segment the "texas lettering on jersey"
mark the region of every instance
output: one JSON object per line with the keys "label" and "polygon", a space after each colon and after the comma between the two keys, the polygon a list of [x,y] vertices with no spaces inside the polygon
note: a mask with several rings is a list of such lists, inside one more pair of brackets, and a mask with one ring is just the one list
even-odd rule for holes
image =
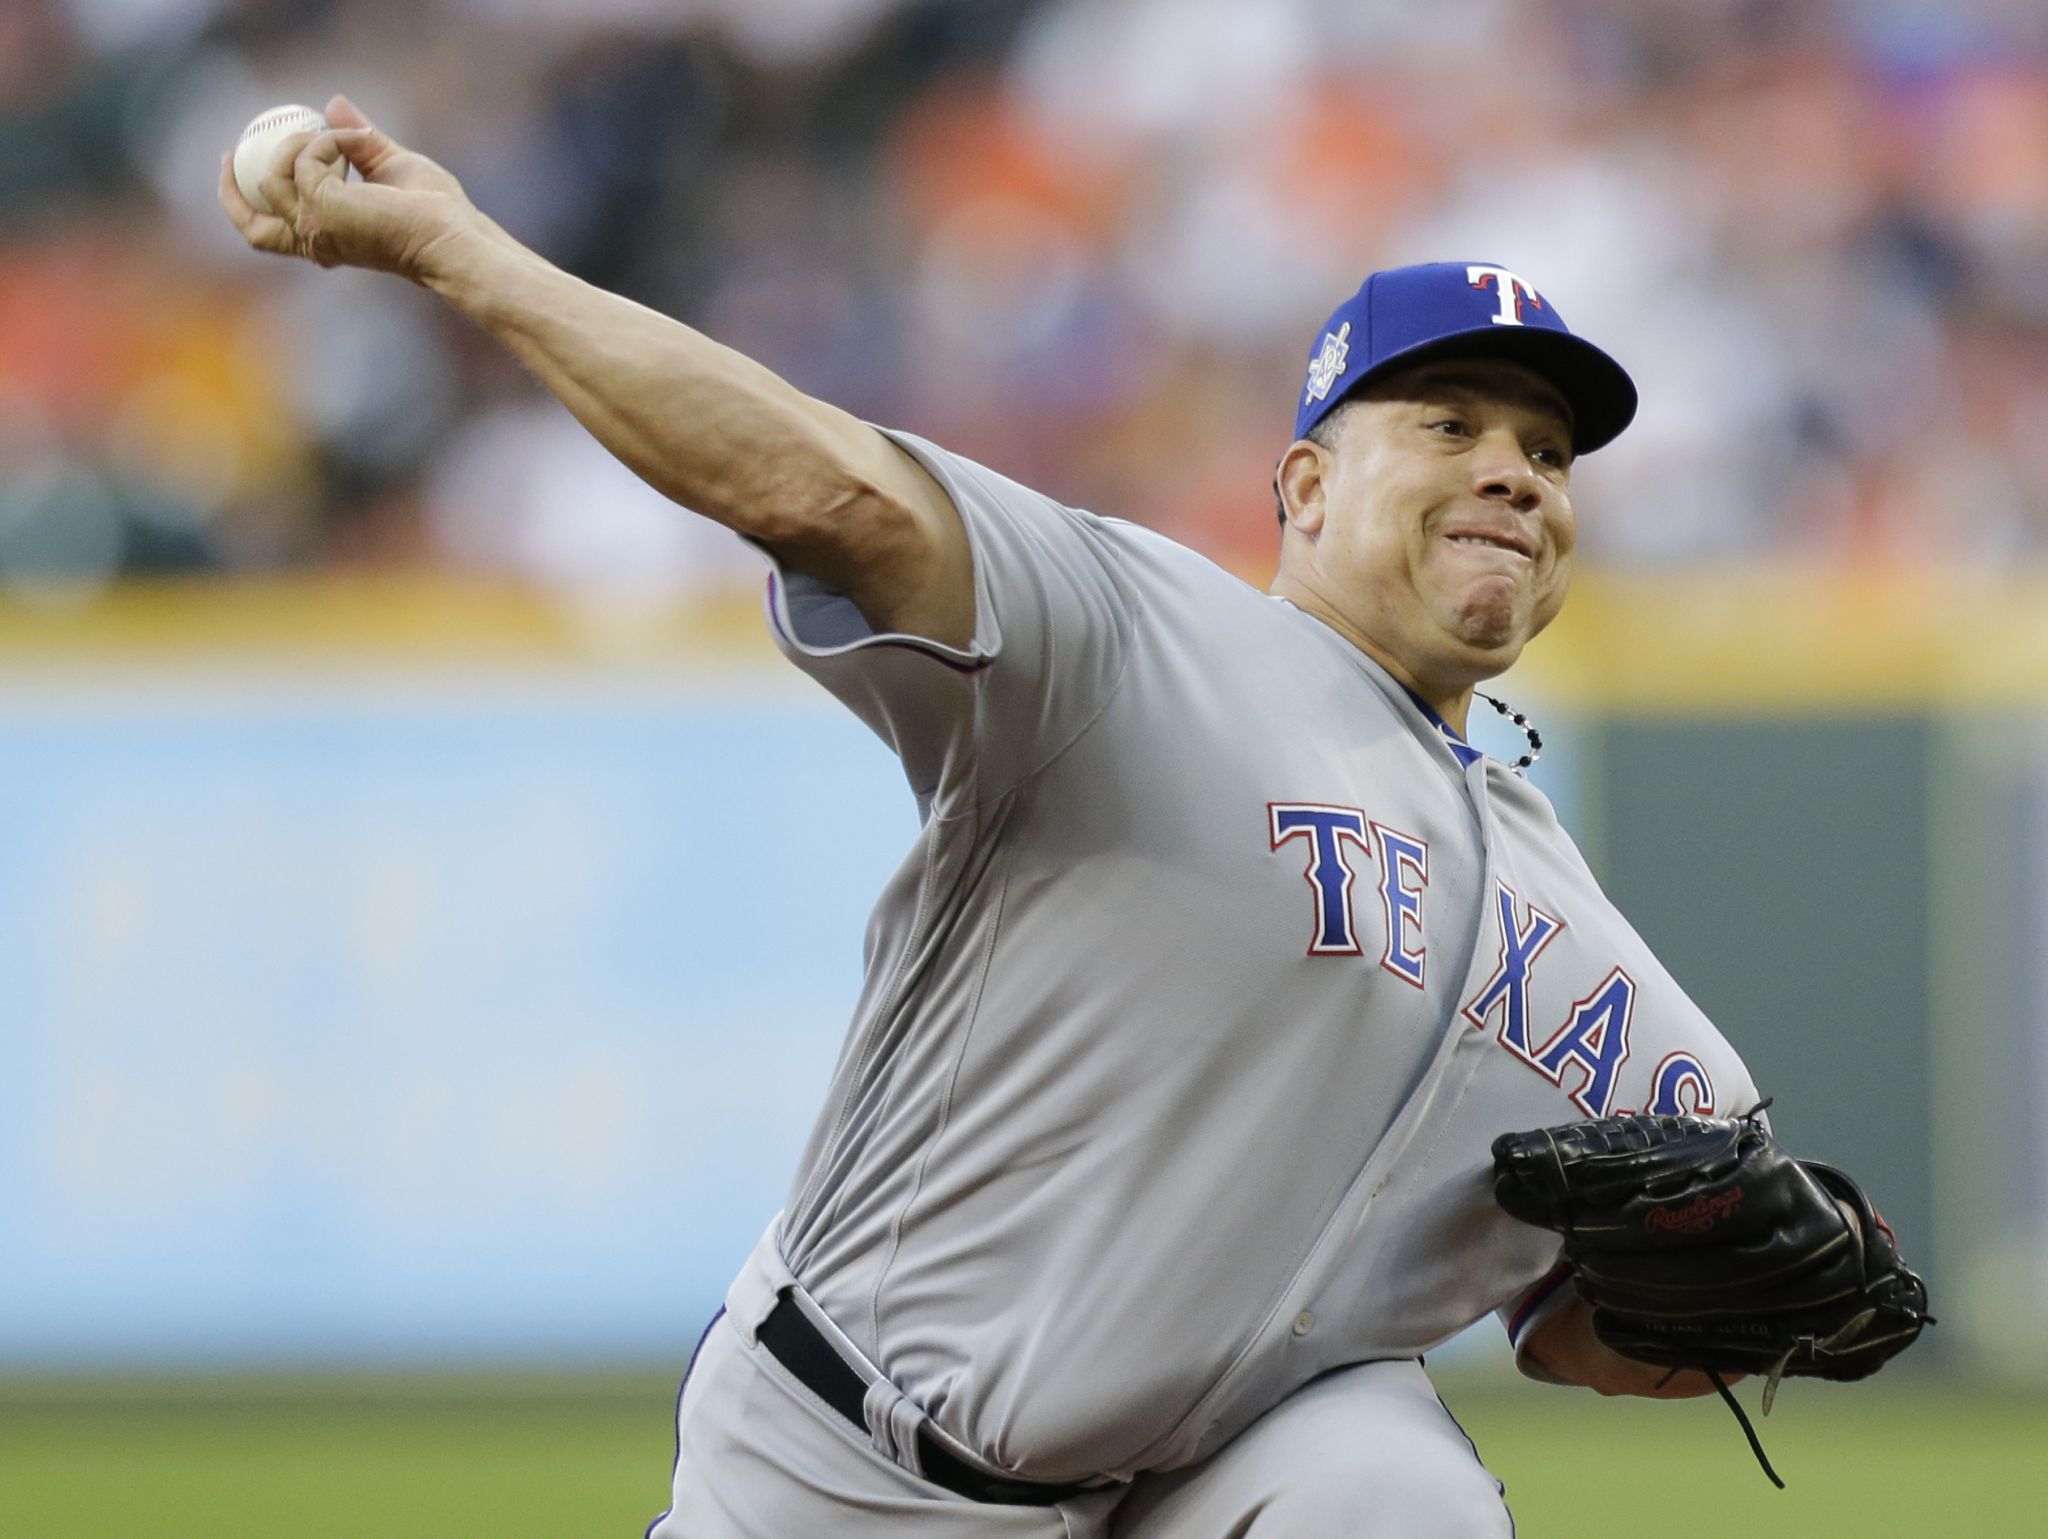
{"label": "texas lettering on jersey", "polygon": [[1362,955],[1350,898],[1356,874],[1346,857],[1347,840],[1374,860],[1382,874],[1379,889],[1385,920],[1385,944],[1380,965],[1420,990],[1425,984],[1425,955],[1422,944],[1422,891],[1427,882],[1428,843],[1370,820],[1358,809],[1310,803],[1272,803],[1268,807],[1271,842],[1274,851],[1295,840],[1305,841],[1310,851],[1304,874],[1315,896],[1315,930],[1308,949],[1310,955]]}
{"label": "texas lettering on jersey", "polygon": [[[1576,999],[1561,1021],[1538,1022],[1532,1015],[1530,984],[1543,952],[1566,927],[1565,919],[1524,901],[1502,880],[1489,907],[1498,940],[1498,965],[1460,1012],[1473,1028],[1490,1031],[1502,1048],[1565,1092],[1585,1116],[1602,1117],[1622,1109],[1614,1105],[1621,1072],[1631,1053],[1630,1031],[1638,985],[1625,968],[1615,964]],[[1353,858],[1369,859],[1377,870],[1380,966],[1419,989],[1426,981],[1425,909],[1428,874],[1428,842],[1369,819],[1361,809],[1318,803],[1270,803],[1267,808],[1271,848],[1304,845],[1304,875],[1313,895],[1314,925],[1308,950],[1310,956],[1364,956],[1366,948],[1360,937],[1352,898],[1358,877]],[[1643,1110],[1658,1114],[1715,1112],[1712,1080],[1696,1055],[1676,1050],[1666,1055],[1651,1076],[1651,1096]]]}

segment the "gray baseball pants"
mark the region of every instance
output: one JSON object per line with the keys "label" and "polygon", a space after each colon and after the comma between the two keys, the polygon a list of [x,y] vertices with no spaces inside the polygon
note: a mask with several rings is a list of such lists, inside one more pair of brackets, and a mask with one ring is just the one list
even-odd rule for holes
{"label": "gray baseball pants", "polygon": [[648,1539],[1076,1539],[1511,1539],[1513,1530],[1503,1493],[1415,1360],[1364,1363],[1326,1375],[1297,1392],[1208,1459],[1182,1470],[1140,1475],[1131,1485],[1083,1495],[1053,1508],[983,1504],[941,1489],[900,1467],[815,1397],[727,1314],[707,1332],[678,1405],[678,1451],[670,1511],[649,1528]]}

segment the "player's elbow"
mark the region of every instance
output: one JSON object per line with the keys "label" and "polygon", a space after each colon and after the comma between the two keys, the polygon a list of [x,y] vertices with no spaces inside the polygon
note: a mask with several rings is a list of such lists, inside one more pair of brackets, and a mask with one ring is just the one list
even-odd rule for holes
{"label": "player's elbow", "polygon": [[915,568],[928,553],[931,538],[913,509],[889,491],[845,467],[816,468],[772,487],[747,519],[745,532],[780,562],[848,592],[849,584],[863,586],[897,571]]}
{"label": "player's elbow", "polygon": [[851,599],[875,631],[916,635],[953,647],[966,648],[974,632],[972,565],[962,527],[949,502],[939,509],[902,496],[895,488],[849,476],[829,496],[791,506],[790,514],[775,518],[758,541],[787,569],[805,574]]}

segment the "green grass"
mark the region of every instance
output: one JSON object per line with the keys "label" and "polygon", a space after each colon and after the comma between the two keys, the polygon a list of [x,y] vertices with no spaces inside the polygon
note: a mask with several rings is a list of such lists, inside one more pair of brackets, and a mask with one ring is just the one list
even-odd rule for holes
{"label": "green grass", "polygon": [[1738,1391],[1786,1488],[1777,1491],[1757,1467],[1734,1419],[1716,1397],[1682,1402],[1607,1401],[1589,1392],[1532,1387],[1514,1393],[1451,1381],[1444,1392],[1496,1476],[1505,1482],[1521,1539],[1589,1539],[1675,1526],[1685,1533],[1810,1536],[1814,1539],[2037,1539],[2048,1532],[2048,1400],[1968,1391],[1898,1375],[1870,1384],[1787,1383],[1769,1418],[1756,1418],[1756,1385]]}
{"label": "green grass", "polygon": [[352,1382],[128,1388],[95,1395],[16,1395],[0,1400],[0,1532],[8,1539],[78,1539],[130,1533],[161,1539],[565,1539],[569,1536],[637,1536],[665,1505],[672,1452],[673,1383],[508,1381],[500,1383],[368,1385]]}
{"label": "green grass", "polygon": [[[11,1539],[94,1539],[131,1532],[162,1539],[563,1539],[600,1536],[634,1539],[666,1499],[672,1383],[613,1378],[20,1385],[0,1390],[0,1533]],[[2036,1536],[2048,1529],[2048,1400],[1980,1394],[1907,1377],[1857,1387],[1792,1383],[1760,1430],[1789,1490],[1771,1489],[1719,1401],[1651,1405],[1515,1384],[1491,1373],[1447,1376],[1444,1393],[1509,1491],[1522,1539],[1596,1539],[1673,1526],[1683,1533],[1859,1539]]]}

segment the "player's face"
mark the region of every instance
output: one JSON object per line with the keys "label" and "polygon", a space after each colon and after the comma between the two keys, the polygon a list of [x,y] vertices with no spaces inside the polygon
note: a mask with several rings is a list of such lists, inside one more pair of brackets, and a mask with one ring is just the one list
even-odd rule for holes
{"label": "player's face", "polygon": [[1566,594],[1576,522],[1568,491],[1571,437],[1568,411],[1555,388],[1529,369],[1498,361],[1462,360],[1423,365],[1367,387],[1344,412],[1314,475],[1297,481],[1296,537],[1283,554],[1282,575],[1311,585],[1316,602],[1428,698],[1465,689],[1510,667],[1527,641],[1555,618]]}

